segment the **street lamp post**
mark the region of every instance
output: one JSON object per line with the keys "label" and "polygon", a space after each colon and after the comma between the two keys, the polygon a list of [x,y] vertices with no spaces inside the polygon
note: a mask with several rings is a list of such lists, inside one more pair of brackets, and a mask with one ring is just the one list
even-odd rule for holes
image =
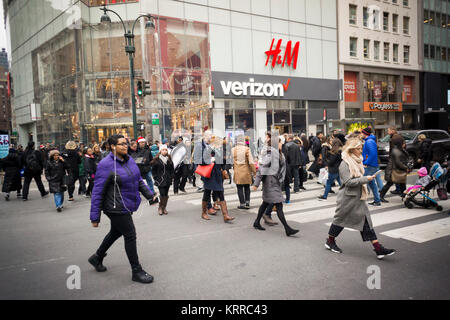
{"label": "street lamp post", "polygon": [[149,20],[146,24],[145,28],[155,28],[154,24],[152,21],[152,16],[147,14],[141,15],[136,18],[134,22],[131,30],[127,30],[124,22],[118,13],[110,9],[107,9],[105,4],[104,7],[99,9],[104,12],[101,18],[101,23],[111,23],[111,20],[107,13],[107,12],[111,12],[115,14],[120,20],[122,24],[124,30],[125,44],[125,51],[129,58],[130,74],[130,89],[132,106],[133,128],[134,135],[134,139],[137,139],[137,126],[136,105],[136,101],[134,91],[134,55],[135,51],[134,38],[134,31],[135,25],[138,20],[143,17],[147,17]]}

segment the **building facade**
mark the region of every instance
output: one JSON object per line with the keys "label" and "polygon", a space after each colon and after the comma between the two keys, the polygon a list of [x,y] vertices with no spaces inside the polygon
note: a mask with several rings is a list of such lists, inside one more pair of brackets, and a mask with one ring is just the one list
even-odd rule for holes
{"label": "building facade", "polygon": [[450,130],[450,97],[449,93],[450,87],[450,1],[444,0],[419,0],[419,21],[424,21],[421,25],[421,42],[419,52],[423,60],[423,71],[421,74],[421,106],[424,116],[424,124],[425,128],[437,128],[446,130]]}
{"label": "building facade", "polygon": [[339,62],[340,78],[344,79],[344,99],[341,103],[341,117],[348,119],[361,119],[361,123],[373,125],[378,136],[382,136],[386,133],[386,129],[391,126],[406,129],[415,129],[423,126],[420,107],[420,64],[418,50],[419,37],[418,16],[418,1],[396,0],[339,0],[338,7]]}
{"label": "building facade", "polygon": [[[136,17],[143,13],[154,15],[155,29],[144,29],[145,20],[138,22],[135,29],[135,79],[150,80],[151,94],[137,99],[138,134],[154,139],[179,135],[182,131],[193,132],[195,127],[211,128],[221,135],[234,135],[238,132],[245,132],[254,139],[262,137],[267,129],[277,128],[282,132],[306,132],[327,131],[325,119],[339,119],[338,105],[342,86],[338,76],[337,45],[336,0],[197,0],[175,1],[170,0],[122,1],[107,0],[108,8],[117,12],[129,27]],[[26,143],[30,139],[40,142],[63,143],[70,139],[82,142],[103,141],[112,133],[121,133],[133,137],[128,58],[125,53],[124,30],[117,17],[110,13],[112,23],[100,24],[102,13],[100,5],[105,1],[85,0],[58,1],[48,0],[4,0],[6,20],[10,37],[15,96],[13,103],[20,143]],[[24,28],[32,15],[36,22],[36,28]]]}

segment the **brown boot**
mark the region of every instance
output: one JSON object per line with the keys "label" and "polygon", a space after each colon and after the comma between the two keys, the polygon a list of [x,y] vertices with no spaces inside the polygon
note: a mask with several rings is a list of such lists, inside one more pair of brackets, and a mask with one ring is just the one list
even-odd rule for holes
{"label": "brown boot", "polygon": [[221,210],[219,205],[219,201],[215,201],[212,208],[216,211],[217,211]]}
{"label": "brown boot", "polygon": [[221,210],[223,214],[224,220],[224,222],[229,222],[235,219],[235,218],[228,215],[227,204],[226,206],[226,201],[220,201],[219,204],[221,206]]}
{"label": "brown boot", "polygon": [[163,212],[166,216],[168,213],[166,209],[169,197],[167,196],[165,196],[163,200]]}
{"label": "brown boot", "polygon": [[208,215],[207,203],[206,201],[202,201],[202,219],[209,220],[210,220],[209,216]]}
{"label": "brown boot", "polygon": [[263,219],[265,223],[266,224],[270,226],[273,226],[278,224],[278,223],[272,220],[271,217],[267,216],[269,215],[264,214],[263,217]]}

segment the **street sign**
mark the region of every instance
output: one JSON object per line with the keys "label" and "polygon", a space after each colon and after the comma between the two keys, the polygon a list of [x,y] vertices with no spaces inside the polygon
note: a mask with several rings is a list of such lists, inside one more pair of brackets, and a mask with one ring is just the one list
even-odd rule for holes
{"label": "street sign", "polygon": [[152,124],[155,125],[159,125],[159,113],[152,113]]}

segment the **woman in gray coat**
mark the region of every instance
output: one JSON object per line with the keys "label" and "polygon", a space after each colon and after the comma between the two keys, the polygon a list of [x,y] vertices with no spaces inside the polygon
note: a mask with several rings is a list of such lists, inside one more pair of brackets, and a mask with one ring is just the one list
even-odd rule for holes
{"label": "woman in gray coat", "polygon": [[335,239],[345,227],[361,231],[363,241],[371,241],[378,259],[381,259],[387,255],[395,254],[395,250],[384,248],[378,241],[373,226],[369,210],[366,203],[368,193],[366,185],[376,177],[374,176],[364,176],[364,167],[362,161],[362,155],[363,143],[359,138],[348,139],[343,149],[342,156],[342,161],[339,167],[339,173],[342,184],[337,197],[337,207],[335,213],[334,219],[329,231],[329,236],[325,244],[325,247],[335,253],[342,253],[342,251],[336,244]]}
{"label": "woman in gray coat", "polygon": [[[262,180],[263,184],[263,196],[262,194],[263,202],[259,209],[257,218],[254,223],[254,228],[261,230],[266,230],[261,226],[260,221],[267,208],[275,205],[277,210],[277,215],[284,227],[288,237],[295,234],[300,230],[292,229],[287,223],[283,211],[282,203],[284,199],[282,194],[281,187],[284,183],[286,171],[286,164],[285,159],[281,150],[281,145],[275,140],[275,142],[271,143],[271,134],[267,133],[266,141],[267,145],[262,149],[259,165],[253,186],[253,190],[256,191]],[[271,147],[271,145],[278,145],[280,146],[276,148]]]}

